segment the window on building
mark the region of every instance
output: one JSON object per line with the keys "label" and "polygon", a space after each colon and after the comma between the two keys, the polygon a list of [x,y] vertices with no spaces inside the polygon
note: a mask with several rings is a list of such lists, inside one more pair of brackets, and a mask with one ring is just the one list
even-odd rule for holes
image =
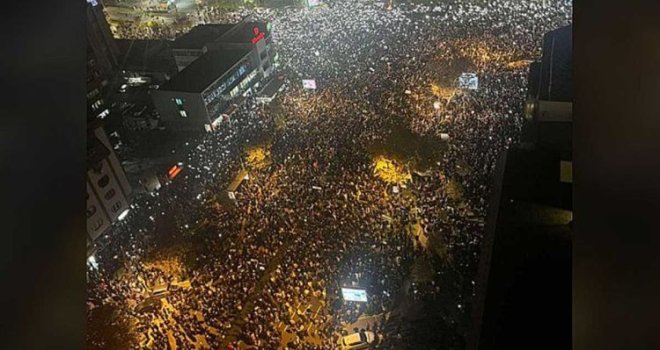
{"label": "window on building", "polygon": [[104,197],[107,201],[108,200],[112,198],[116,195],[116,191],[114,189],[110,189],[105,195]]}
{"label": "window on building", "polygon": [[93,98],[94,97],[99,94],[99,90],[95,88],[95,89],[91,90],[93,91],[88,92],[87,97],[89,99]]}
{"label": "window on building", "polygon": [[96,101],[92,104],[92,110],[96,111],[97,110],[103,105],[103,101],[104,100],[100,99]]}
{"label": "window on building", "polygon": [[97,117],[100,119],[103,119],[110,114],[109,110],[107,109],[106,109],[100,113]]}
{"label": "window on building", "polygon": [[187,114],[185,110],[183,110],[179,111],[179,112],[182,118],[183,116],[184,118],[187,117]]}
{"label": "window on building", "polygon": [[103,219],[98,219],[95,223],[93,230],[96,231],[102,227],[103,223]]}
{"label": "window on building", "polygon": [[86,212],[87,216],[87,218],[89,218],[95,214],[96,210],[96,206],[90,206],[92,207],[88,207]]}
{"label": "window on building", "polygon": [[108,175],[104,175],[104,176],[100,178],[97,182],[98,186],[102,188],[106,187],[109,184],[110,180]]}
{"label": "window on building", "polygon": [[91,169],[96,173],[98,174],[102,172],[103,170],[103,162],[99,162],[97,163],[92,165]]}
{"label": "window on building", "polygon": [[112,205],[111,209],[113,213],[117,213],[122,206],[121,202],[116,202],[116,203]]}
{"label": "window on building", "polygon": [[232,98],[238,95],[239,91],[239,86],[236,86],[235,88],[230,91],[230,95]]}

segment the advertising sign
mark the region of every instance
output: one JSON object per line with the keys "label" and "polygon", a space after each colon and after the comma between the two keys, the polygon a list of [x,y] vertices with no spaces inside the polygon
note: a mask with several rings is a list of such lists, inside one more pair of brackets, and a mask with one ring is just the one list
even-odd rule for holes
{"label": "advertising sign", "polygon": [[367,295],[366,290],[362,289],[349,288],[341,287],[343,299],[346,301],[367,302]]}
{"label": "advertising sign", "polygon": [[478,78],[475,73],[463,73],[459,78],[459,87],[463,89],[476,90],[478,89]]}
{"label": "advertising sign", "polygon": [[314,79],[304,79],[302,80],[303,88],[306,89],[316,89],[316,83]]}

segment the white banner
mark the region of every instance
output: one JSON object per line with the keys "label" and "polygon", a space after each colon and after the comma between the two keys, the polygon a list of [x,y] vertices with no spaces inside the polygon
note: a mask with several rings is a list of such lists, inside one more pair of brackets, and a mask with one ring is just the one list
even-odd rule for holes
{"label": "white banner", "polygon": [[463,89],[476,90],[478,89],[478,78],[475,73],[463,73],[459,78],[459,87]]}
{"label": "white banner", "polygon": [[346,301],[367,302],[367,294],[366,290],[362,289],[346,288],[341,288],[342,292],[343,298]]}
{"label": "white banner", "polygon": [[306,89],[316,89],[316,84],[315,80],[311,79],[304,79],[302,80],[303,88]]}

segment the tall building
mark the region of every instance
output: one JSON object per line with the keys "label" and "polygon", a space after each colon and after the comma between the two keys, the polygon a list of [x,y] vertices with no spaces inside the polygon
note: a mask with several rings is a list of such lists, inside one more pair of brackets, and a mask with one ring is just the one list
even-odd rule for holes
{"label": "tall building", "polygon": [[472,350],[515,348],[562,349],[571,348],[572,330],[571,290],[572,208],[572,51],[571,26],[547,33],[544,37],[543,58],[530,66],[527,116],[523,128],[521,143],[503,152],[496,167],[495,184],[487,217],[476,283],[476,294],[472,304],[473,321],[466,348]]}
{"label": "tall building", "polygon": [[95,1],[87,0],[87,7],[87,87],[88,117],[102,119],[106,117],[109,111],[106,107],[107,97],[110,92],[110,85],[113,75],[118,67],[119,50],[113,38],[101,4]]}
{"label": "tall building", "polygon": [[119,50],[112,35],[109,25],[104,14],[102,5],[98,3],[94,4],[88,1],[87,6],[87,27],[88,63],[99,76],[101,79],[106,78],[111,75],[114,70],[118,65]]}
{"label": "tall building", "polygon": [[199,130],[197,131],[210,130],[218,126],[231,113],[230,109],[233,103],[239,102],[240,98],[259,81],[260,76],[251,59],[249,49],[226,51],[210,51],[198,59],[157,90],[151,92],[155,107],[168,128],[172,130],[182,131]]}
{"label": "tall building", "polygon": [[171,47],[175,60],[180,72],[157,90],[151,92],[155,107],[161,118],[171,130],[184,131],[209,131],[219,126],[222,121],[227,119],[246,96],[267,84],[266,79],[272,78],[276,57],[272,44],[269,25],[261,22],[244,22],[233,25],[203,25],[195,27],[188,33],[176,39]]}
{"label": "tall building", "polygon": [[87,232],[87,238],[88,248],[92,246],[98,237],[106,233],[114,223],[124,218],[130,207],[129,201],[131,190],[128,181],[117,157],[113,151],[107,136],[99,122],[92,122],[88,124],[87,146],[87,180],[86,184],[87,192],[86,196]]}
{"label": "tall building", "polygon": [[552,150],[558,152],[563,161],[568,162],[572,161],[572,108],[573,92],[572,69],[572,26],[570,25],[549,32],[544,35],[543,46],[543,55],[541,61],[532,63],[529,70],[526,116],[522,140],[525,144],[532,145],[536,148]]}

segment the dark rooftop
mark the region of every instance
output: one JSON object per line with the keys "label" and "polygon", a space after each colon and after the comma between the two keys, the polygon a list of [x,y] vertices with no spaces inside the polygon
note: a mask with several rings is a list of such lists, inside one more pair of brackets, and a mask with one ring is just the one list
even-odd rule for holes
{"label": "dark rooftop", "polygon": [[170,73],[177,72],[176,63],[170,49],[170,45],[173,41],[165,40],[134,40],[118,39],[116,41],[121,54],[120,62],[123,62],[123,69],[128,71],[143,72],[157,72]]}
{"label": "dark rooftop", "polygon": [[222,37],[217,40],[218,42],[237,43],[250,43],[255,36],[254,32],[254,28],[257,27],[260,32],[266,33],[267,27],[266,23],[260,22],[242,22],[235,25],[236,29],[226,32]]}
{"label": "dark rooftop", "polygon": [[234,24],[206,24],[204,25],[199,25],[193,28],[187,33],[175,39],[172,45],[172,49],[202,49],[207,43],[215,41],[217,39],[236,25]]}
{"label": "dark rooftop", "polygon": [[221,50],[223,51],[212,50],[202,55],[164,85],[160,87],[160,90],[191,92],[201,92],[226,72],[244,57],[250,53],[251,49],[234,49],[230,50]]}

